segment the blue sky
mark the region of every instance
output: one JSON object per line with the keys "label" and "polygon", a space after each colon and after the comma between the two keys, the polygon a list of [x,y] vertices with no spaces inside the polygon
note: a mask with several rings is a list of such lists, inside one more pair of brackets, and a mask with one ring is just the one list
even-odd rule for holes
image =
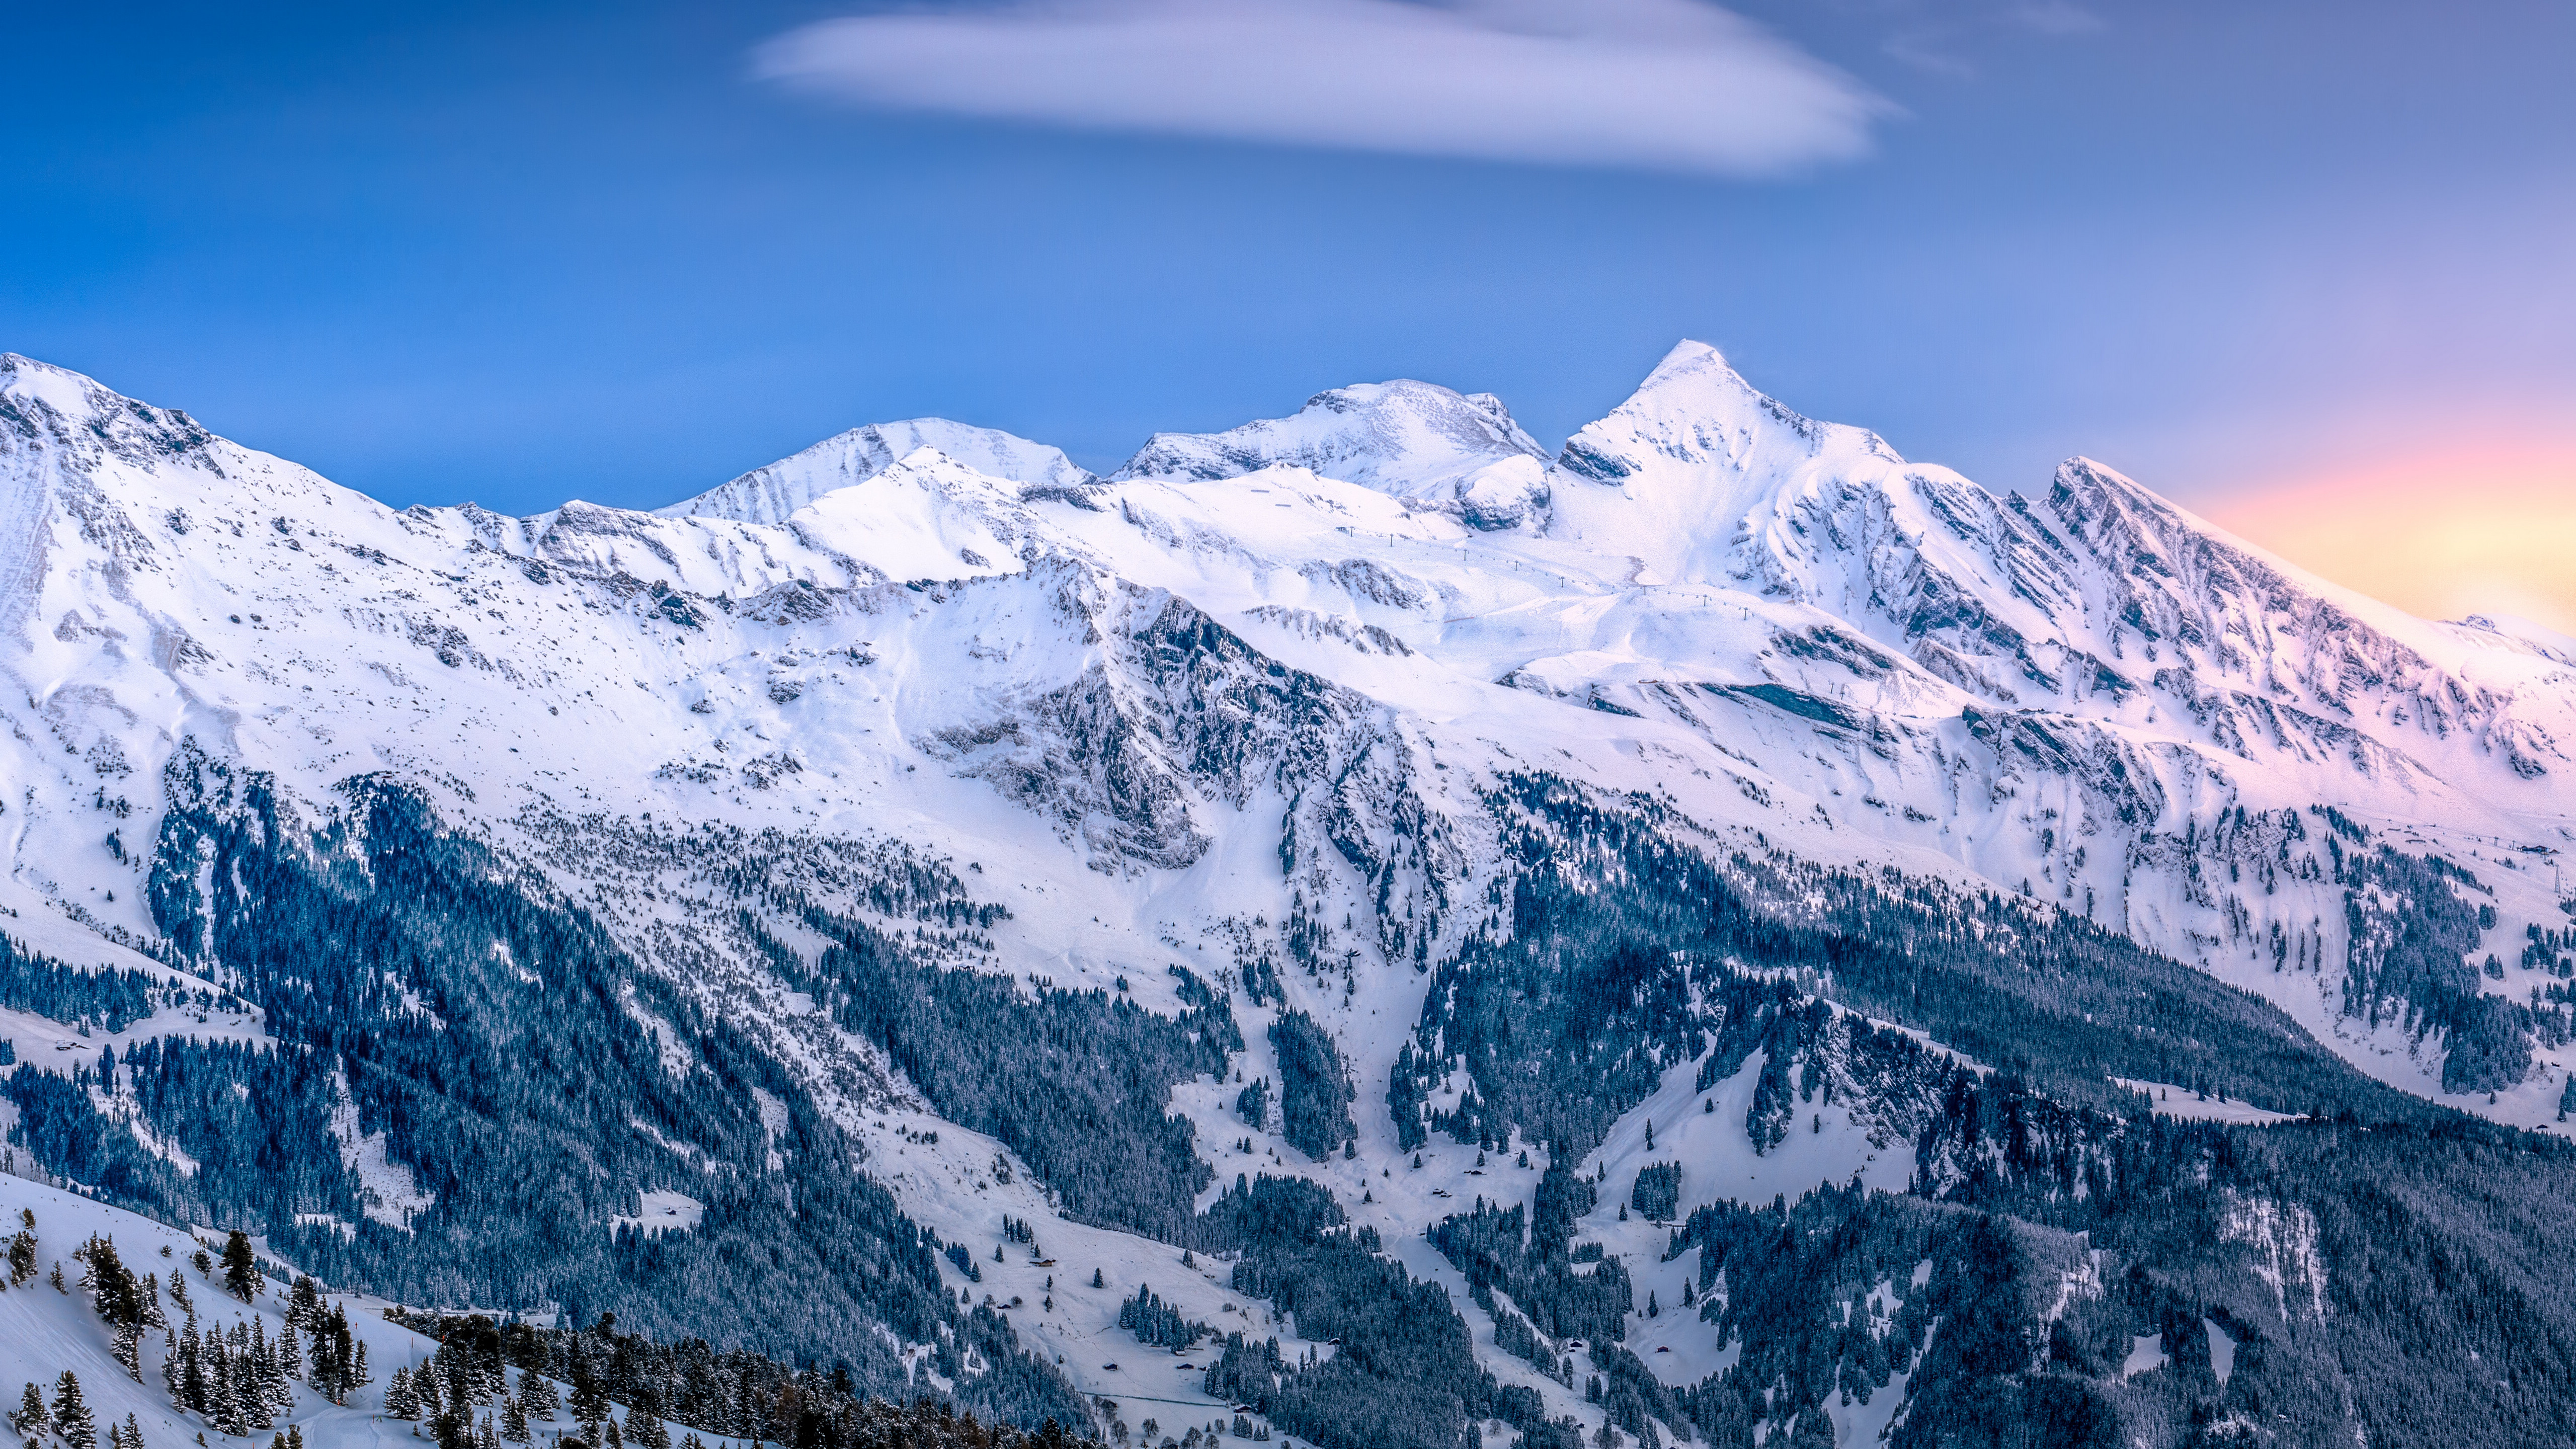
{"label": "blue sky", "polygon": [[[598,3],[45,6],[13,14],[5,57],[9,183],[0,190],[0,346],[71,366],[394,503],[463,501],[528,512],[567,498],[658,506],[856,423],[929,413],[1016,430],[1105,467],[1158,428],[1205,429],[1287,411],[1324,386],[1403,375],[1501,394],[1547,443],[1615,404],[1675,338],[1702,337],[1802,411],[1875,427],[1910,456],[1953,464],[1997,489],[2042,487],[2056,458],[2088,452],[2198,506],[2476,438],[2486,458],[2576,459],[2575,10],[2558,4],[2394,5],[2256,0],[1777,0],[1692,17],[1702,0],[1623,0],[1646,43],[1551,34],[1542,0],[1463,0],[1423,22],[1496,29],[1457,54],[1509,73],[1422,76],[1457,36],[1381,53],[1394,73],[1300,113],[1313,73],[1295,72],[1256,123],[1233,123],[1237,55],[1200,54],[1215,94],[1169,99],[1092,49],[1067,76],[1044,65],[1073,32],[1038,30],[1027,6]],[[1375,23],[1410,0],[1312,0],[1329,73],[1334,23]],[[1242,18],[1257,56],[1279,0],[1159,0]],[[1075,33],[1157,0],[1054,0]],[[1622,72],[1669,55],[1719,78],[1700,90]],[[1176,54],[1229,42],[1185,15]]]}

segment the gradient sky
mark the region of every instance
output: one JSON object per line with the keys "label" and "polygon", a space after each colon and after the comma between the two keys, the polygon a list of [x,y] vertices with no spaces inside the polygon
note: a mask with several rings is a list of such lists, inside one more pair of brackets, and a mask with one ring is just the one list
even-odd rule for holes
{"label": "gradient sky", "polygon": [[2329,0],[1750,0],[1722,13],[1697,0],[1001,0],[973,5],[423,3],[21,7],[1,56],[9,180],[0,190],[0,346],[75,368],[395,503],[464,501],[528,512],[574,496],[639,507],[663,504],[857,423],[929,413],[1007,428],[1108,466],[1157,429],[1208,429],[1289,411],[1321,387],[1401,375],[1500,393],[1548,444],[1616,403],[1675,338],[1710,340],[1783,400],[2005,489],[2037,490],[2059,457],[2085,452],[2303,562],[2422,612],[2511,609],[2576,632],[2576,85],[2576,8],[2561,4],[2395,5]]}

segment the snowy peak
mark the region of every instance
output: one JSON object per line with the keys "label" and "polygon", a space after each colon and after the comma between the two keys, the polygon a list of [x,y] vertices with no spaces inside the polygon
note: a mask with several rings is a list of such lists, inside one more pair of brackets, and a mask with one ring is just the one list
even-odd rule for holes
{"label": "snowy peak", "polygon": [[1459,514],[1475,527],[1512,527],[1545,501],[1544,450],[1516,423],[1499,399],[1409,380],[1337,388],[1314,396],[1290,418],[1256,421],[1225,432],[1209,434],[1158,433],[1112,479],[1228,480],[1285,464]]}
{"label": "snowy peak", "polygon": [[1742,473],[1784,468],[1829,450],[1873,453],[1889,462],[1902,462],[1877,436],[1861,429],[1815,422],[1752,387],[1713,346],[1686,340],[1673,348],[1632,396],[1606,417],[1584,427],[1569,440],[1558,461],[1562,470],[1592,482],[1617,486],[1650,471],[1657,460]]}
{"label": "snowy peak", "polygon": [[50,443],[84,459],[109,454],[146,466],[157,457],[176,457],[200,452],[218,440],[184,412],[156,407],[123,396],[78,373],[12,353],[0,354],[0,432],[18,447]]}
{"label": "snowy peak", "polygon": [[673,518],[718,518],[774,525],[828,493],[869,481],[918,449],[929,448],[981,474],[1033,487],[1080,489],[1096,481],[1059,449],[1004,432],[931,417],[859,427],[657,512]]}

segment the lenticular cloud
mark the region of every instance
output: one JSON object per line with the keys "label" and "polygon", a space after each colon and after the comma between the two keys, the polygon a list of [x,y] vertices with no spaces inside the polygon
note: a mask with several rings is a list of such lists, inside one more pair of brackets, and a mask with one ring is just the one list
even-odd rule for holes
{"label": "lenticular cloud", "polygon": [[1450,0],[1024,0],[990,10],[849,17],[802,27],[763,46],[755,59],[761,76],[863,104],[1081,128],[1494,160],[1760,176],[1865,152],[1872,121],[1891,109],[1851,79],[1736,15],[1695,0]]}

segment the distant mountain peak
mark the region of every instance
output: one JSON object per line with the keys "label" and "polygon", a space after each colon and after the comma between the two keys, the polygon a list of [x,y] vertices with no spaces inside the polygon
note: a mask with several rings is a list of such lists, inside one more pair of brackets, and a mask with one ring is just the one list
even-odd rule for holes
{"label": "distant mountain peak", "polygon": [[1240,477],[1278,466],[1294,466],[1389,494],[1457,511],[1479,527],[1496,527],[1518,522],[1533,502],[1544,502],[1544,450],[1519,426],[1501,401],[1490,393],[1463,394],[1435,384],[1400,379],[1343,387],[1316,394],[1294,415],[1207,434],[1159,433],[1110,477],[1114,480],[1149,478],[1212,480]]}
{"label": "distant mountain peak", "polygon": [[764,467],[752,470],[716,488],[655,511],[671,518],[721,518],[750,523],[778,523],[828,493],[867,482],[924,447],[984,476],[1039,487],[1085,487],[1097,481],[1059,449],[1002,431],[935,418],[919,418],[857,427]]}

